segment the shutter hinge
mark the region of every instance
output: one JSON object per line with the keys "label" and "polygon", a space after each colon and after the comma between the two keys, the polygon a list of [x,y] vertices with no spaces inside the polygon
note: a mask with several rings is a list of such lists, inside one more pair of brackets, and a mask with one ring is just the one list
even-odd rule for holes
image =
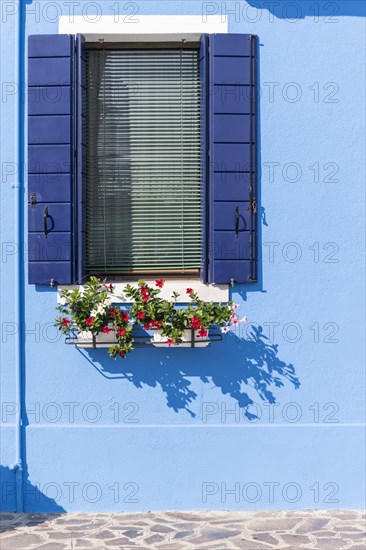
{"label": "shutter hinge", "polygon": [[250,203],[251,204],[247,207],[247,211],[251,212],[252,213],[257,213],[256,197],[252,197]]}
{"label": "shutter hinge", "polygon": [[31,192],[30,195],[29,202],[31,206],[31,208],[35,208],[36,204],[36,194],[33,192]]}
{"label": "shutter hinge", "polygon": [[235,281],[233,277],[232,279],[231,277],[230,282],[231,287],[234,287],[235,285]]}
{"label": "shutter hinge", "polygon": [[55,285],[55,282],[53,278],[51,278],[50,282],[50,286],[52,289]]}

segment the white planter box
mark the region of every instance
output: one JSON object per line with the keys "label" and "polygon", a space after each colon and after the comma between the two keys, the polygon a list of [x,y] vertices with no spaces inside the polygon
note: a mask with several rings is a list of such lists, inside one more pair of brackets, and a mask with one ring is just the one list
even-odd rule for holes
{"label": "white planter box", "polygon": [[76,346],[83,348],[92,348],[96,346],[99,348],[108,348],[115,343],[117,342],[114,330],[107,334],[101,333],[96,336],[93,342],[93,334],[89,331],[85,331],[77,334],[77,339]]}
{"label": "white planter box", "polygon": [[[116,333],[112,330],[107,334],[101,333],[94,337],[91,331],[73,332],[74,336],[66,339],[66,343],[75,345],[80,348],[108,348],[112,345],[117,343]],[[198,330],[195,330],[193,334],[191,329],[186,329],[182,337],[183,342],[179,344],[172,344],[172,347],[183,347],[187,348],[192,347],[197,348],[195,347],[203,348],[208,346],[213,340],[208,338],[208,336],[202,338],[198,336]],[[155,347],[170,347],[167,343],[167,337],[162,335],[162,330],[153,330],[153,333],[150,332],[150,342],[147,334],[143,344],[151,344]],[[138,336],[134,343],[140,344]],[[192,337],[194,341],[192,346]]]}
{"label": "white planter box", "polygon": [[[193,335],[191,329],[186,329],[182,337],[183,342],[179,344],[173,344],[170,346],[166,343],[168,338],[166,336],[162,336],[161,330],[155,330],[153,336],[153,341],[152,345],[156,347],[192,347],[192,339]],[[208,341],[201,341],[203,340],[207,340],[207,336],[202,338],[198,336],[198,329],[194,333],[194,347],[206,347],[211,343]]]}

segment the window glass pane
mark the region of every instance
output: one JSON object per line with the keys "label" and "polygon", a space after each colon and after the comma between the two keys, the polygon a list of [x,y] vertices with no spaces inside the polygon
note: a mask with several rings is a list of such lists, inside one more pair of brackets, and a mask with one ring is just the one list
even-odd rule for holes
{"label": "window glass pane", "polygon": [[200,102],[198,49],[106,49],[87,50],[87,186],[86,209],[87,214],[86,263],[89,272],[181,272],[199,269],[201,249],[200,238]]}

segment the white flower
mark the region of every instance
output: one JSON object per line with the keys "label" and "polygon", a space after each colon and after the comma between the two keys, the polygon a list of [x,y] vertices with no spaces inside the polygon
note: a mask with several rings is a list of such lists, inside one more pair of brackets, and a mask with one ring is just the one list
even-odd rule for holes
{"label": "white flower", "polygon": [[67,300],[66,298],[62,296],[62,297],[59,298],[59,302],[61,305],[65,305],[67,304]]}
{"label": "white flower", "polygon": [[245,316],[241,318],[239,322],[242,323],[242,322],[246,323],[248,322],[248,318],[249,317]]}
{"label": "white flower", "polygon": [[234,303],[233,308],[236,312],[240,307],[240,305],[236,304],[235,305]]}
{"label": "white flower", "polygon": [[90,316],[92,317],[96,317],[98,313],[98,311],[94,309],[90,312]]}
{"label": "white flower", "polygon": [[104,302],[104,308],[109,307],[110,307],[111,303],[111,299],[110,298],[106,298]]}
{"label": "white flower", "polygon": [[229,327],[225,326],[223,327],[221,327],[221,332],[223,333],[227,333],[229,331]]}

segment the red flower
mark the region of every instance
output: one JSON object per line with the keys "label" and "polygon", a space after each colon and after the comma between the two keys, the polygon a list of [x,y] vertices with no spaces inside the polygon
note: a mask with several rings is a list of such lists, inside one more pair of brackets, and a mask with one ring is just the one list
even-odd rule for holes
{"label": "red flower", "polygon": [[196,315],[191,318],[191,323],[193,328],[196,329],[196,330],[201,328],[201,323]]}
{"label": "red flower", "polygon": [[145,318],[145,312],[141,311],[137,313],[137,318],[142,320],[143,319]]}
{"label": "red flower", "polygon": [[128,319],[128,313],[126,312],[121,312],[121,317],[122,321],[127,321]]}
{"label": "red flower", "polygon": [[102,330],[103,333],[108,334],[110,332],[110,328],[108,326],[104,326]]}
{"label": "red flower", "polygon": [[110,310],[109,309],[111,315],[113,316],[117,315],[118,311],[113,307],[111,307]]}
{"label": "red flower", "polygon": [[62,317],[62,322],[61,320],[63,326],[66,326],[70,324],[70,320],[69,319],[64,317],[63,319]]}
{"label": "red flower", "polygon": [[171,346],[173,344],[173,340],[169,338],[168,337],[167,342],[168,346]]}
{"label": "red flower", "polygon": [[94,318],[93,317],[90,317],[86,318],[85,322],[86,326],[92,326],[94,322]]}
{"label": "red flower", "polygon": [[191,288],[187,288],[186,291],[187,294],[192,294],[193,293],[193,289]]}
{"label": "red flower", "polygon": [[163,288],[164,282],[165,282],[163,278],[159,279],[158,279],[155,281],[156,287]]}
{"label": "red flower", "polygon": [[203,328],[202,328],[198,331],[198,335],[199,337],[203,337],[207,336],[208,332],[207,329]]}
{"label": "red flower", "polygon": [[126,354],[125,350],[120,350],[119,353],[120,356],[124,358]]}
{"label": "red flower", "polygon": [[123,328],[119,328],[117,331],[117,334],[120,336],[125,336],[126,332],[127,331]]}
{"label": "red flower", "polygon": [[149,323],[148,323],[144,325],[144,327],[146,330],[150,330],[150,328],[151,328]]}
{"label": "red flower", "polygon": [[108,288],[110,292],[113,292],[113,285],[111,284],[109,284],[107,288]]}
{"label": "red flower", "polygon": [[143,301],[147,302],[149,298],[149,294],[148,289],[146,286],[142,286],[140,290],[141,290],[141,293]]}

